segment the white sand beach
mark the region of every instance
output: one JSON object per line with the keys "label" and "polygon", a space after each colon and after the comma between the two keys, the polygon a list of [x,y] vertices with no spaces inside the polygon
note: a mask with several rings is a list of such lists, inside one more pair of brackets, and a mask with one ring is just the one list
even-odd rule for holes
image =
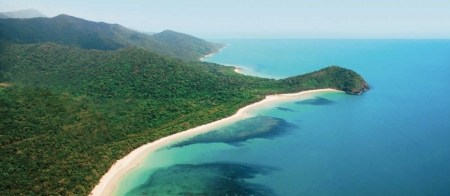
{"label": "white sand beach", "polygon": [[118,183],[129,171],[138,166],[147,155],[166,145],[178,140],[194,135],[212,130],[215,128],[250,117],[249,112],[254,109],[276,103],[294,100],[305,99],[313,96],[318,93],[329,92],[339,92],[338,90],[330,89],[321,89],[317,90],[313,90],[290,94],[268,95],[264,100],[247,106],[242,108],[235,114],[229,117],[207,124],[197,127],[172,135],[160,139],[142,146],[136,149],[121,159],[115,162],[106,174],[102,177],[100,181],[89,195],[96,196],[100,196],[111,195]]}
{"label": "white sand beach", "polygon": [[200,58],[199,60],[202,61],[207,58],[215,54],[216,53],[212,53],[208,54]]}

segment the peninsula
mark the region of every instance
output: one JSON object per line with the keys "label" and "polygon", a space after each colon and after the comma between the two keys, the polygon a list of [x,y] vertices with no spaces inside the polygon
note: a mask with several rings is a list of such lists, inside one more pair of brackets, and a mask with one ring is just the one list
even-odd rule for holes
{"label": "peninsula", "polygon": [[[115,181],[125,172],[135,166],[143,154],[173,138],[203,131],[208,127],[240,118],[243,111],[272,101],[293,98],[289,95],[268,96],[265,101],[267,95],[294,93],[320,89],[332,89],[358,95],[369,88],[363,77],[353,71],[335,65],[311,73],[278,80],[246,76],[233,72],[236,68],[198,61],[203,56],[217,51],[224,45],[210,42],[172,31],[166,31],[150,36],[117,25],[93,22],[66,15],[61,15],[53,18],[0,19],[0,84],[0,99],[2,117],[0,121],[0,152],[3,156],[0,162],[0,170],[3,176],[0,191],[0,195],[88,195],[105,175],[99,186],[100,193],[108,186],[101,184]],[[297,96],[307,96],[303,93]]]}

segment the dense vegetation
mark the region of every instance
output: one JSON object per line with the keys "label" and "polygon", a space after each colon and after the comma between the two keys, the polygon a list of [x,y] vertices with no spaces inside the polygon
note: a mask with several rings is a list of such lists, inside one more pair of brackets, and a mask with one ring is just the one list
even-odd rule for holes
{"label": "dense vegetation", "polygon": [[170,31],[166,31],[151,36],[144,33],[137,32],[116,24],[109,24],[101,22],[94,22],[66,15],[60,15],[52,18],[12,19],[4,19],[0,20],[0,38],[16,43],[27,44],[49,42],[86,49],[109,50],[115,50],[132,46],[140,47],[163,55],[175,57],[187,60],[197,60],[204,55],[216,51],[224,45],[212,43],[183,34]]}
{"label": "dense vegetation", "polygon": [[[113,163],[137,147],[165,136],[213,121],[233,114],[242,106],[262,99],[268,94],[290,92],[329,87],[357,93],[367,85],[360,76],[352,71],[335,66],[329,67],[310,74],[277,80],[246,76],[234,73],[233,68],[199,61],[184,61],[185,55],[178,58],[168,57],[166,52],[154,53],[139,45],[123,48],[126,44],[108,40],[108,30],[91,35],[103,41],[90,43],[88,35],[86,39],[76,37],[86,31],[92,32],[100,26],[111,27],[107,24],[88,22],[94,26],[85,29],[70,21],[61,20],[58,28],[78,30],[72,34],[61,36],[56,40],[41,40],[36,42],[51,41],[56,43],[16,44],[29,42],[25,40],[34,36],[44,36],[48,27],[45,20],[38,20],[34,23],[21,23],[19,19],[15,21],[34,28],[42,26],[42,31],[27,32],[4,28],[3,24],[11,22],[11,19],[1,19],[1,37],[10,41],[0,40],[0,153],[2,157],[0,164],[0,195],[87,195]],[[156,36],[155,41],[168,45],[174,35],[185,37],[189,36],[168,31]],[[107,46],[121,45],[118,50],[88,50],[83,48],[84,43]],[[181,42],[180,47],[184,50],[194,50],[194,46],[202,45],[190,36],[189,41]],[[2,37],[10,31],[28,34],[24,37]],[[197,54],[211,52],[214,48],[198,48]]]}
{"label": "dense vegetation", "polygon": [[358,74],[356,72],[336,66],[331,66],[326,69],[324,69],[303,75],[286,78],[281,80],[285,84],[292,90],[297,91],[308,90],[320,88],[329,88],[338,89],[346,92],[350,94],[360,94],[365,91],[370,89],[365,80]]}

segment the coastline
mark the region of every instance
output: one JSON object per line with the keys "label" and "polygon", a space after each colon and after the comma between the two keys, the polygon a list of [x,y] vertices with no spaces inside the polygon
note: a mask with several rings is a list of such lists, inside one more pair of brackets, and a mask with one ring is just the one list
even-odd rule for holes
{"label": "coastline", "polygon": [[225,44],[225,46],[224,46],[219,49],[217,50],[219,51],[213,52],[208,54],[203,56],[204,57],[199,58],[200,61],[204,61],[204,59],[208,58],[214,55],[215,54],[219,53],[220,51],[221,53],[221,50],[229,45],[230,44]]}
{"label": "coastline", "polygon": [[298,93],[286,94],[269,95],[263,100],[244,107],[238,110],[236,114],[222,119],[181,132],[165,137],[144,145],[136,149],[124,157],[113,164],[106,174],[103,175],[99,182],[94,188],[89,195],[96,196],[111,195],[122,178],[130,171],[138,166],[147,155],[172,142],[187,137],[212,130],[217,127],[250,117],[249,111],[261,107],[276,103],[305,98],[313,96],[314,94],[326,92],[342,92],[334,89],[319,89],[315,90],[303,91]]}
{"label": "coastline", "polygon": [[212,52],[214,53],[210,53],[206,55],[205,55],[198,60],[202,61],[207,58],[219,52]]}
{"label": "coastline", "polygon": [[[201,61],[203,61],[208,58],[220,52],[221,52],[222,49],[227,47],[230,44],[227,44],[221,48],[216,52],[214,52],[207,54],[200,58],[198,59]],[[238,67],[234,65],[225,65],[227,66],[231,66],[235,67],[234,72],[241,74],[243,74],[242,72],[243,68]]]}

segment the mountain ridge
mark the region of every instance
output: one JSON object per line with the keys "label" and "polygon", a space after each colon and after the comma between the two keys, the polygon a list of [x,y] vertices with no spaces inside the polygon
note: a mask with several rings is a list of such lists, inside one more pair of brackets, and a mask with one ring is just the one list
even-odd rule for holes
{"label": "mountain ridge", "polygon": [[0,14],[0,18],[31,18],[44,17],[48,17],[44,15],[37,10],[35,9],[23,9],[25,10],[21,10],[9,12],[1,12]]}

